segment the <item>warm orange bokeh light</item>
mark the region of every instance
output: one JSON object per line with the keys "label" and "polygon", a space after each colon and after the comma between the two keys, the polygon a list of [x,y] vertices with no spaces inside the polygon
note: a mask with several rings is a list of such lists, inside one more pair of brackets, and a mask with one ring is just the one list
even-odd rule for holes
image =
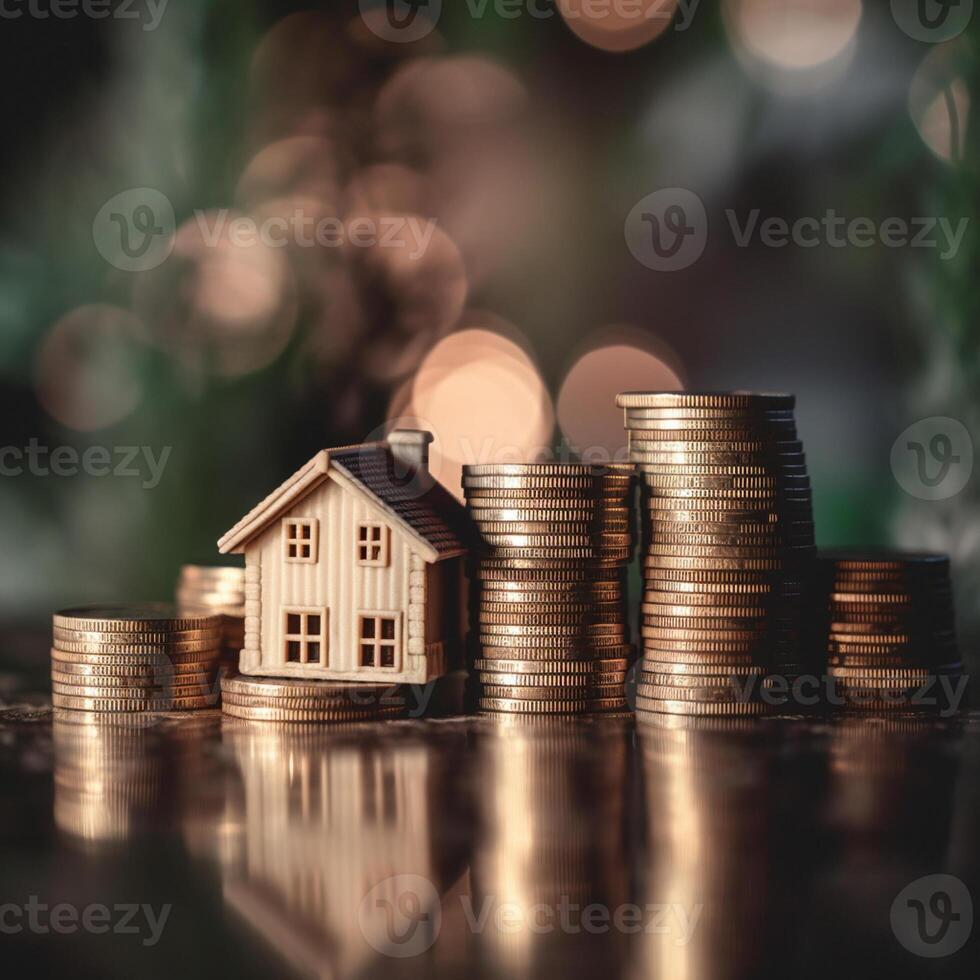
{"label": "warm orange bokeh light", "polygon": [[35,369],[38,398],[47,412],[60,423],[76,430],[91,431],[113,425],[131,414],[142,399],[143,387],[139,372],[139,361],[147,338],[142,324],[132,313],[103,303],[77,307],[53,325],[39,348]]}
{"label": "warm orange bokeh light", "polygon": [[599,462],[610,459],[625,461],[627,440],[624,428],[622,411],[616,407],[615,398],[619,392],[630,390],[683,390],[684,386],[678,375],[662,358],[649,349],[620,341],[593,348],[579,358],[568,372],[561,387],[557,402],[558,421],[565,439],[586,462]]}
{"label": "warm orange bokeh light", "polygon": [[592,46],[608,52],[620,52],[632,50],[650,42],[667,30],[678,8],[678,0],[646,0],[626,4],[608,0],[604,2],[593,0],[557,0],[558,10],[568,26],[579,38]]}

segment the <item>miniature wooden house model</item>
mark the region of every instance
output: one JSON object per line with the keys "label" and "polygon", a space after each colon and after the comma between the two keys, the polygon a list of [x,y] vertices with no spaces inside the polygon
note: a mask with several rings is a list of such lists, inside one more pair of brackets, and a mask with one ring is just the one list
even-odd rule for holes
{"label": "miniature wooden house model", "polygon": [[239,663],[242,673],[255,675],[423,683],[441,675],[462,646],[465,623],[464,561],[467,553],[468,527],[465,509],[428,471],[429,432],[395,429],[384,442],[321,451],[235,525],[218,543],[221,553],[244,553],[246,562],[245,640]]}

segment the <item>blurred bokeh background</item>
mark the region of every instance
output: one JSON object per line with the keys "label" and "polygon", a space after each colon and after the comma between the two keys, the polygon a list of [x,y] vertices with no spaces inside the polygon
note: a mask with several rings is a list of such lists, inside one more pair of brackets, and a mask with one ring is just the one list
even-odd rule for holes
{"label": "blurred bokeh background", "polygon": [[[625,439],[612,396],[627,388],[750,388],[794,391],[814,487],[820,544],[889,544],[947,550],[954,556],[961,628],[975,633],[980,619],[980,520],[970,438],[980,420],[976,126],[979,30],[969,0],[951,8],[935,0],[608,0],[443,0],[299,4],[250,0],[140,1],[124,16],[6,17],[1,27],[0,384],[3,405],[0,596],[6,621],[37,619],[64,603],[170,595],[180,564],[213,557],[216,537],[319,448],[376,438],[396,419],[417,419],[435,431],[434,469],[456,491],[462,463],[621,453]],[[708,231],[703,256],[678,272],[651,269],[632,254],[626,220],[639,201],[663,188],[685,188],[704,202]],[[924,236],[899,246],[880,231],[864,242],[773,245],[757,232],[742,246],[735,231],[756,220],[843,217],[880,229],[892,218]],[[915,483],[899,458],[918,431],[937,471],[949,453],[955,492]],[[939,218],[963,236],[948,242]]]}

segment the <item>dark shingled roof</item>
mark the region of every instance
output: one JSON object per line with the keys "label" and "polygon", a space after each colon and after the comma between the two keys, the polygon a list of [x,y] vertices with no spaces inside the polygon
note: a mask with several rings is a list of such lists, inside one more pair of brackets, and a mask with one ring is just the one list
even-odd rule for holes
{"label": "dark shingled roof", "polygon": [[330,462],[359,483],[385,507],[408,525],[443,557],[462,553],[472,546],[473,536],[472,526],[465,508],[450,492],[428,473],[412,474],[395,460],[387,444],[379,443],[328,451]]}

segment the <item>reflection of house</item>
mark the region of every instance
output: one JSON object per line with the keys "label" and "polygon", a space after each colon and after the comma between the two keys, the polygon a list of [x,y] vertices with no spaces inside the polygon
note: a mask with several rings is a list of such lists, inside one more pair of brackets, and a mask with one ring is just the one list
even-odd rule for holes
{"label": "reflection of house", "polygon": [[437,884],[448,866],[433,855],[439,839],[431,826],[430,800],[440,780],[431,767],[431,747],[401,737],[358,735],[357,742],[334,730],[302,726],[288,731],[244,724],[226,727],[223,739],[231,746],[240,769],[243,794],[233,794],[229,819],[241,826],[237,848],[227,857],[223,874],[225,900],[299,970],[321,976],[352,976],[383,958],[365,939],[359,924],[360,905],[375,886],[396,875],[420,875]]}
{"label": "reflection of house", "polygon": [[428,445],[432,438],[428,432],[395,430],[385,442],[320,452],[241,520],[219,542],[220,551],[246,554],[246,620],[240,670],[249,674],[423,683],[442,674],[461,647],[463,630],[463,561],[466,554],[466,514],[459,502],[428,473]]}

